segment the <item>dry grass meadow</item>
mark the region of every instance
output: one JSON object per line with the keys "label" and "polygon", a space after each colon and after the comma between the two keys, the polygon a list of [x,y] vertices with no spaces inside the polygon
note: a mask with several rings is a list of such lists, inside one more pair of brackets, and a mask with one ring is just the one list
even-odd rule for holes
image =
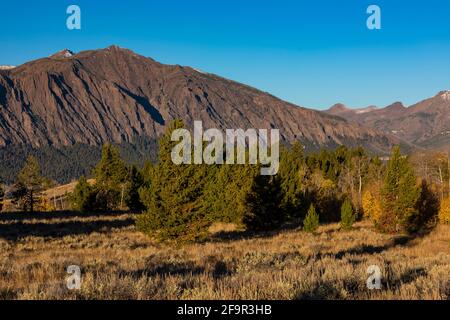
{"label": "dry grass meadow", "polygon": [[[342,231],[337,224],[321,226],[316,236],[295,229],[253,237],[233,231],[229,226],[217,226],[211,240],[205,243],[172,247],[156,244],[135,230],[133,215],[121,213],[98,215],[67,213],[52,213],[28,215],[18,213],[0,214],[0,299],[450,299],[450,226],[440,226],[431,233],[421,238],[411,239],[376,233],[366,222],[359,222],[352,231]],[[81,290],[68,290],[66,284],[66,267],[77,264],[82,270]],[[382,290],[369,290],[366,285],[367,269],[371,265],[378,265],[382,272]]]}

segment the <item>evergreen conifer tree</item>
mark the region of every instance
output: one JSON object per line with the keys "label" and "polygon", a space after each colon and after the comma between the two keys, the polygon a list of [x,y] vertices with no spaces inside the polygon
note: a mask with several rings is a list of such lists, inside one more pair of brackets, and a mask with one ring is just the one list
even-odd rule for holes
{"label": "evergreen conifer tree", "polygon": [[280,227],[285,222],[286,218],[285,212],[280,209],[281,195],[281,189],[278,177],[274,176],[267,176],[258,174],[258,170],[257,173],[254,177],[250,188],[244,198],[246,211],[245,212],[243,221],[248,230],[259,231],[268,231]]}
{"label": "evergreen conifer tree", "polygon": [[341,210],[341,226],[342,228],[347,230],[351,229],[356,220],[356,214],[353,209],[351,201],[347,198],[342,205]]}
{"label": "evergreen conifer tree", "polygon": [[140,198],[139,193],[140,188],[144,185],[144,179],[141,173],[136,166],[132,166],[130,170],[126,200],[126,204],[129,209],[133,211],[138,212],[142,211],[145,207]]}
{"label": "evergreen conifer tree", "polygon": [[142,197],[147,210],[137,220],[137,227],[145,233],[154,236],[160,240],[175,240],[183,242],[196,240],[204,237],[211,222],[203,209],[202,197],[204,192],[204,187],[208,179],[208,165],[174,164],[171,157],[172,148],[178,143],[170,141],[173,130],[184,128],[183,122],[177,120],[169,125],[165,135],[160,140],[160,146],[158,163],[151,171],[150,186],[141,192]]}
{"label": "evergreen conifer tree", "polygon": [[36,206],[41,200],[41,193],[49,184],[48,180],[41,175],[41,170],[37,159],[33,156],[29,156],[27,159],[23,168],[18,174],[17,181],[14,186],[13,195],[14,202],[19,204],[24,211],[33,212],[36,210]]}
{"label": "evergreen conifer tree", "polygon": [[291,218],[298,215],[301,211],[302,201],[304,198],[305,178],[306,172],[306,166],[304,158],[303,147],[299,142],[293,144],[290,150],[283,150],[280,157],[280,166],[279,170],[280,184],[282,192],[282,198],[280,206],[281,210],[285,211],[287,215]]}
{"label": "evergreen conifer tree", "polygon": [[122,209],[124,205],[125,193],[127,185],[128,169],[126,165],[120,156],[118,149],[110,144],[105,144],[102,149],[102,156],[100,161],[94,170],[96,199],[95,207],[99,210],[112,210],[120,207]]}
{"label": "evergreen conifer tree", "polygon": [[313,204],[311,204],[303,223],[303,230],[307,232],[313,233],[314,232],[318,229],[319,225],[319,214],[317,213]]}
{"label": "evergreen conifer tree", "polygon": [[398,146],[394,148],[389,161],[383,186],[381,192],[381,202],[383,211],[376,225],[382,232],[393,233],[401,231],[408,231],[408,223],[413,217],[419,213],[417,209],[417,203],[420,196],[420,189],[417,185],[417,180],[411,167],[408,162],[407,158],[402,156],[400,152],[400,148]]}
{"label": "evergreen conifer tree", "polygon": [[212,166],[211,171],[211,175],[209,181],[205,186],[204,205],[208,213],[208,217],[213,221],[218,222],[234,223],[238,225],[242,225],[244,215],[246,211],[246,205],[245,198],[249,191],[256,172],[255,166],[249,165],[222,165],[218,166]]}
{"label": "evergreen conifer tree", "polygon": [[95,209],[94,208],[95,194],[93,193],[93,189],[84,176],[81,176],[78,181],[77,185],[76,185],[74,190],[70,197],[71,206],[72,210],[81,211],[83,212]]}

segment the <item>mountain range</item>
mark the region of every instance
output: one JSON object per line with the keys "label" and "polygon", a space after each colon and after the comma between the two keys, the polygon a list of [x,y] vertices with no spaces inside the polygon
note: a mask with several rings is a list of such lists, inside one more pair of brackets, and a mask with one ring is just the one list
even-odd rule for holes
{"label": "mountain range", "polygon": [[386,134],[390,134],[420,149],[450,149],[450,91],[441,91],[435,96],[417,103],[406,108],[401,102],[396,102],[384,108],[377,108],[372,106],[362,109],[351,109],[341,104],[336,104],[326,111],[329,114],[346,118],[355,123],[378,130]]}
{"label": "mountain range", "polygon": [[[339,145],[363,146],[374,153],[386,154],[394,144],[400,144],[407,148],[440,147],[450,145],[450,119],[446,109],[450,110],[449,91],[442,92],[437,96],[407,108],[398,103],[383,109],[372,107],[355,111],[338,104],[325,112],[303,108],[246,85],[189,67],[177,65],[166,65],[117,46],[75,53],[66,49],[47,57],[26,63],[16,67],[0,68],[0,160],[10,159],[6,171],[17,171],[19,160],[15,160],[14,153],[25,155],[23,147],[36,153],[44,148],[67,158],[58,158],[57,161],[70,161],[67,150],[73,147],[95,150],[105,142],[111,142],[137,151],[135,158],[147,157],[136,145],[136,141],[154,141],[162,135],[168,123],[176,119],[182,119],[188,128],[196,120],[202,120],[204,128],[233,129],[268,129],[279,128],[282,141],[286,143],[301,141],[307,150],[317,150],[321,148],[333,148]],[[64,179],[75,178],[86,164],[79,164],[81,169],[66,173]],[[41,162],[48,161],[41,153]],[[53,178],[61,180],[56,172]]]}
{"label": "mountain range", "polygon": [[169,122],[175,119],[182,119],[189,127],[195,119],[203,121],[204,127],[224,128],[251,128],[262,129],[279,128],[283,141],[290,142],[300,140],[311,148],[332,147],[341,144],[356,145],[363,144],[375,151],[386,150],[395,140],[376,131],[321,112],[307,109],[285,102],[269,94],[213,74],[200,72],[192,68],[175,65],[164,65],[126,49],[113,46],[102,50],[86,51],[75,54],[66,49],[49,57],[30,62],[9,70],[0,71],[0,146],[15,144],[26,144],[36,147],[51,145],[60,146],[78,143],[97,145],[107,142],[131,142],[134,136],[159,137]]}

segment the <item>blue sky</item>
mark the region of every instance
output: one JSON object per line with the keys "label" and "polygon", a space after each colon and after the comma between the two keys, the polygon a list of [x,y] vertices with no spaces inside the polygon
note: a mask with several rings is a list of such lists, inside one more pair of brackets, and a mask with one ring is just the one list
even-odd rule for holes
{"label": "blue sky", "polygon": [[[128,48],[164,63],[187,65],[251,85],[302,106],[324,109],[338,101],[353,107],[372,105],[384,106],[395,101],[411,104],[450,88],[450,1],[438,0],[407,1],[403,0],[324,0],[320,1],[254,0],[200,0],[128,1],[78,0],[31,1],[15,0],[1,3],[0,36],[0,63],[17,65],[27,61],[49,55],[64,48],[76,51],[106,47],[113,44]],[[81,7],[82,29],[70,31],[66,27],[66,9],[71,3]],[[382,30],[368,30],[366,26],[366,9],[372,3],[381,7]]]}

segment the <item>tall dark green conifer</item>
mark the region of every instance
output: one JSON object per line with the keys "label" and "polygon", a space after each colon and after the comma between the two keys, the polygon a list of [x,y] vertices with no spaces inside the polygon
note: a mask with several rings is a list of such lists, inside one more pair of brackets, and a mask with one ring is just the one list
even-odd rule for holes
{"label": "tall dark green conifer", "polygon": [[280,227],[286,220],[286,212],[280,209],[281,198],[282,196],[280,182],[277,176],[264,176],[259,174],[259,170],[254,177],[250,188],[244,199],[246,210],[244,216],[244,223],[248,230],[259,231],[268,231]]}
{"label": "tall dark green conifer", "polygon": [[140,188],[144,185],[144,179],[140,171],[135,166],[131,166],[128,182],[126,199],[125,201],[128,208],[133,211],[138,212],[142,211],[145,207],[142,202],[140,198],[139,193]]}
{"label": "tall dark green conifer", "polygon": [[96,181],[96,185],[101,188],[108,189],[120,189],[120,185],[125,182],[128,174],[126,165],[120,156],[118,149],[110,144],[105,144],[102,149],[102,156],[100,161],[94,170],[94,173]]}
{"label": "tall dark green conifer", "polygon": [[208,217],[213,221],[222,222],[235,223],[242,226],[243,221],[243,217],[246,210],[245,197],[252,183],[256,170],[255,166],[249,165],[221,165],[211,167],[211,177],[207,185],[205,185],[204,206],[208,213]]}
{"label": "tall dark green conifer", "polygon": [[152,170],[151,182],[149,187],[141,192],[147,211],[137,219],[137,225],[140,230],[155,237],[160,240],[192,241],[204,237],[211,222],[203,209],[202,197],[204,192],[204,187],[208,179],[208,165],[202,165],[174,164],[171,157],[172,148],[179,142],[171,142],[171,135],[173,130],[185,127],[181,121],[175,121],[169,125],[165,135],[160,140],[160,147],[158,163]]}
{"label": "tall dark green conifer", "polygon": [[14,189],[13,194],[14,202],[18,203],[24,211],[34,212],[36,208],[36,204],[39,202],[41,194],[40,193],[49,185],[49,181],[42,176],[40,167],[37,159],[33,156],[29,156],[26,161],[23,169],[19,172],[16,184],[14,185]]}
{"label": "tall dark green conifer", "polygon": [[351,229],[356,220],[356,214],[354,210],[353,209],[351,201],[348,199],[346,199],[343,204],[341,208],[341,227],[346,230],[347,230]]}
{"label": "tall dark green conifer", "polygon": [[307,172],[306,164],[304,158],[304,154],[303,145],[296,141],[290,150],[282,150],[280,158],[280,166],[278,174],[280,178],[280,184],[282,192],[282,198],[280,206],[281,210],[285,211],[289,217],[295,217],[301,215],[302,207],[304,200],[304,195],[306,182],[305,180]]}
{"label": "tall dark green conifer", "polygon": [[93,193],[93,189],[84,176],[81,176],[73,192],[70,197],[71,206],[72,210],[80,211],[84,212],[94,209],[95,194]]}
{"label": "tall dark green conifer", "polygon": [[417,179],[411,167],[408,162],[407,158],[401,155],[400,149],[397,145],[393,150],[388,164],[384,183],[381,190],[382,206],[383,211],[379,220],[377,226],[381,231],[391,233],[402,231],[408,231],[408,223],[412,217],[418,214],[417,203],[420,196],[420,189],[417,184]]}
{"label": "tall dark green conifer", "polygon": [[95,181],[96,200],[95,207],[99,210],[113,210],[118,208],[123,209],[124,205],[127,182],[129,171],[126,165],[120,156],[118,149],[110,144],[105,144],[102,149],[102,158],[94,170]]}

